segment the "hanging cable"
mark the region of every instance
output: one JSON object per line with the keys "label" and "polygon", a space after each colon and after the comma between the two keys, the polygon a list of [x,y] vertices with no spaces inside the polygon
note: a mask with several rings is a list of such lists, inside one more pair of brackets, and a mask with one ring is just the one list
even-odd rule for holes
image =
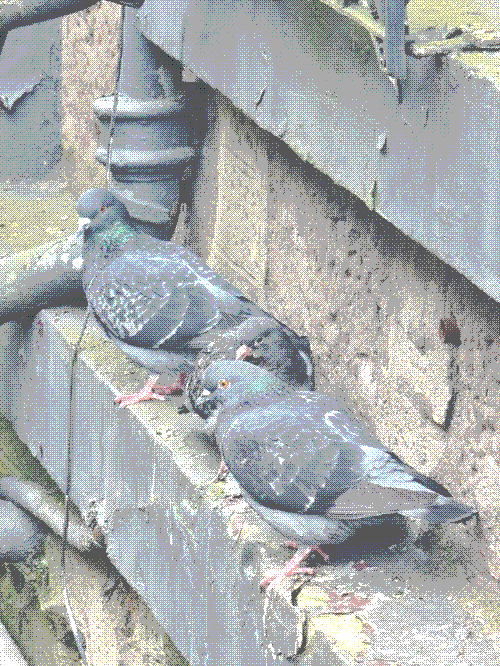
{"label": "hanging cable", "polygon": [[[68,544],[69,517],[72,475],[72,449],[74,430],[74,392],[75,370],[80,347],[91,313],[89,305],[86,313],[81,332],[75,344],[70,367],[69,402],[69,415],[67,439],[67,455],[65,494],[65,514],[61,562],[61,581],[65,606],[68,614],[70,626],[74,637],[77,648],[80,654],[83,666],[88,666],[84,648],[82,644],[69,598],[67,585],[66,564],[66,555]],[[123,51],[123,41],[125,10],[125,6],[121,5],[118,47],[118,57],[113,94],[114,98],[107,150],[105,181],[105,189],[109,190],[111,151],[116,120]]]}
{"label": "hanging cable", "polygon": [[109,189],[109,182],[111,155],[112,146],[116,121],[118,101],[119,97],[119,83],[121,75],[123,48],[124,27],[125,15],[125,6],[122,5],[121,12],[118,51],[118,57],[113,94],[114,99],[112,112],[110,121],[110,125],[106,161],[106,168],[105,185],[106,189]]}
{"label": "hanging cable", "polygon": [[73,425],[74,387],[75,369],[80,346],[90,315],[90,310],[88,308],[84,321],[81,332],[75,344],[70,367],[69,404],[69,418],[67,442],[67,447],[65,501],[65,514],[61,562],[61,581],[63,589],[64,600],[69,619],[71,629],[84,666],[89,666],[85,656],[85,651],[81,642],[73,612],[70,604],[67,586],[66,565],[66,553],[68,542],[69,512],[70,508],[69,502],[70,498],[72,474],[72,449],[73,433],[74,429]]}

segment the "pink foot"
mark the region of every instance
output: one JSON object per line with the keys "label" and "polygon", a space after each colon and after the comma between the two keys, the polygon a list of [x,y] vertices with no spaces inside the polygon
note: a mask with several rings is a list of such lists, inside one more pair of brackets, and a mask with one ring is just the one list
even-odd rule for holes
{"label": "pink foot", "polygon": [[[297,550],[299,549],[299,547],[297,543],[291,540],[287,540],[286,542],[285,540],[285,545],[290,548]],[[313,550],[317,552],[327,561],[329,560],[329,556],[319,547],[315,547]]]}
{"label": "pink foot", "polygon": [[[159,375],[151,375],[148,379],[143,389],[137,393],[131,394],[124,394],[116,396],[115,402],[120,403],[120,407],[124,407],[139,403],[139,402],[152,399],[161,400],[165,400],[164,395],[171,394],[183,390],[185,383],[186,375],[183,373],[175,383],[170,386],[162,387],[156,385]],[[156,392],[152,392],[154,388]]]}
{"label": "pink foot", "polygon": [[252,356],[253,354],[253,350],[249,347],[246,345],[242,345],[237,349],[236,354],[236,360],[243,360],[248,356]]}
{"label": "pink foot", "polygon": [[260,586],[263,587],[272,582],[272,587],[277,587],[282,582],[284,578],[298,573],[302,573],[310,575],[314,575],[315,569],[307,567],[299,567],[298,565],[304,561],[313,551],[317,551],[326,557],[322,550],[316,547],[308,547],[298,551],[281,569],[274,570],[260,582]]}
{"label": "pink foot", "polygon": [[229,473],[229,469],[225,463],[224,460],[222,460],[217,474],[215,478],[216,481],[221,481],[225,479]]}

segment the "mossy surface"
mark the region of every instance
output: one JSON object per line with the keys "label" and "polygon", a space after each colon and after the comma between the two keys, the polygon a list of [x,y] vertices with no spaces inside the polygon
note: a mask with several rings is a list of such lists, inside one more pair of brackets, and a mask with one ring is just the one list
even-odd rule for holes
{"label": "mossy surface", "polygon": [[39,245],[63,240],[77,229],[78,222],[73,194],[66,190],[45,196],[24,196],[11,191],[2,190],[0,184],[0,256],[4,257],[28,250]]}

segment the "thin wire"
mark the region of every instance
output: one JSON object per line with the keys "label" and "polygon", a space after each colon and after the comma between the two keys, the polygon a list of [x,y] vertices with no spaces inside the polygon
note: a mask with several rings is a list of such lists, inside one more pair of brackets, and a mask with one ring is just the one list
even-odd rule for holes
{"label": "thin wire", "polygon": [[70,372],[69,399],[69,418],[67,442],[66,478],[65,499],[65,517],[63,533],[63,538],[61,562],[61,579],[65,604],[74,638],[84,666],[89,666],[85,656],[85,651],[81,642],[73,612],[69,601],[69,597],[67,587],[66,564],[66,552],[68,544],[69,512],[70,507],[69,504],[71,489],[72,473],[72,447],[74,427],[73,413],[74,401],[74,388],[75,370],[78,354],[91,312],[89,307],[87,311],[79,337],[74,347],[71,363]]}
{"label": "thin wire", "polygon": [[[74,385],[76,364],[81,343],[90,317],[91,311],[89,305],[83,324],[81,332],[75,345],[71,362],[69,393],[69,417],[67,443],[67,454],[65,501],[65,514],[61,562],[61,579],[65,606],[68,614],[70,625],[83,666],[88,666],[84,648],[80,638],[73,611],[70,603],[67,585],[66,564],[66,553],[68,545],[69,514],[72,477],[72,446],[74,430]],[[114,98],[107,150],[106,166],[105,189],[109,190],[111,147],[113,140],[117,112],[119,84],[122,64],[125,6],[122,5],[121,10],[117,67],[113,94]]]}
{"label": "thin wire", "polygon": [[109,189],[110,166],[111,156],[111,151],[114,135],[116,120],[118,101],[119,83],[121,75],[123,48],[124,27],[125,15],[125,6],[121,5],[121,11],[120,26],[118,52],[118,57],[113,95],[114,96],[113,107],[110,122],[109,137],[108,142],[106,162],[106,167],[105,188]]}

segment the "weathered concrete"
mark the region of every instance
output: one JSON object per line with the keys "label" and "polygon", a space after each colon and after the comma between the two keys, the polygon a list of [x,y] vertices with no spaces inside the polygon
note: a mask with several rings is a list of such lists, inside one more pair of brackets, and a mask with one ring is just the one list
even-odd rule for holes
{"label": "weathered concrete", "polygon": [[380,439],[428,475],[434,475],[455,494],[479,505],[489,540],[487,554],[493,574],[500,575],[499,529],[497,514],[500,471],[497,454],[500,411],[500,307],[466,279],[328,179],[234,109],[220,94],[216,96],[213,138],[205,144],[205,166],[197,181],[216,191],[212,204],[197,207],[202,198],[195,199],[189,228],[180,237],[211,260],[212,265],[295,330],[310,337],[317,362],[317,382],[325,389],[345,393],[359,414],[375,425]]}
{"label": "weathered concrete", "polygon": [[9,666],[26,666],[26,662],[19,650],[8,633],[3,624],[0,623],[0,661],[4,664],[9,664]]}
{"label": "weathered concrete", "polygon": [[[331,551],[333,566],[321,567],[318,576],[297,595],[294,584],[267,600],[257,584],[265,571],[283,561],[286,553],[281,537],[249,511],[245,503],[225,500],[231,489],[225,482],[200,490],[215,474],[220,460],[213,446],[195,433],[201,423],[194,415],[178,416],[174,402],[139,405],[131,409],[117,409],[111,400],[118,391],[132,391],[145,374],[127,361],[91,324],[83,341],[76,372],[73,477],[73,499],[84,513],[97,510],[98,521],[108,535],[108,556],[127,580],[140,594],[190,664],[239,666],[272,664],[278,651],[289,657],[296,655],[296,663],[319,664],[328,659],[337,664],[370,663],[388,656],[385,632],[394,630],[388,619],[404,612],[421,631],[393,645],[396,664],[423,653],[417,664],[455,664],[461,652],[470,652],[476,665],[494,665],[499,657],[488,634],[495,631],[495,612],[485,625],[484,608],[496,600],[497,583],[486,573],[482,542],[459,526],[445,530],[439,539],[421,544],[426,552],[407,546],[404,533],[367,531],[349,544]],[[10,375],[11,417],[18,433],[59,484],[64,485],[70,352],[83,321],[83,310],[46,310],[24,334],[11,336],[9,354],[20,361]]]}

